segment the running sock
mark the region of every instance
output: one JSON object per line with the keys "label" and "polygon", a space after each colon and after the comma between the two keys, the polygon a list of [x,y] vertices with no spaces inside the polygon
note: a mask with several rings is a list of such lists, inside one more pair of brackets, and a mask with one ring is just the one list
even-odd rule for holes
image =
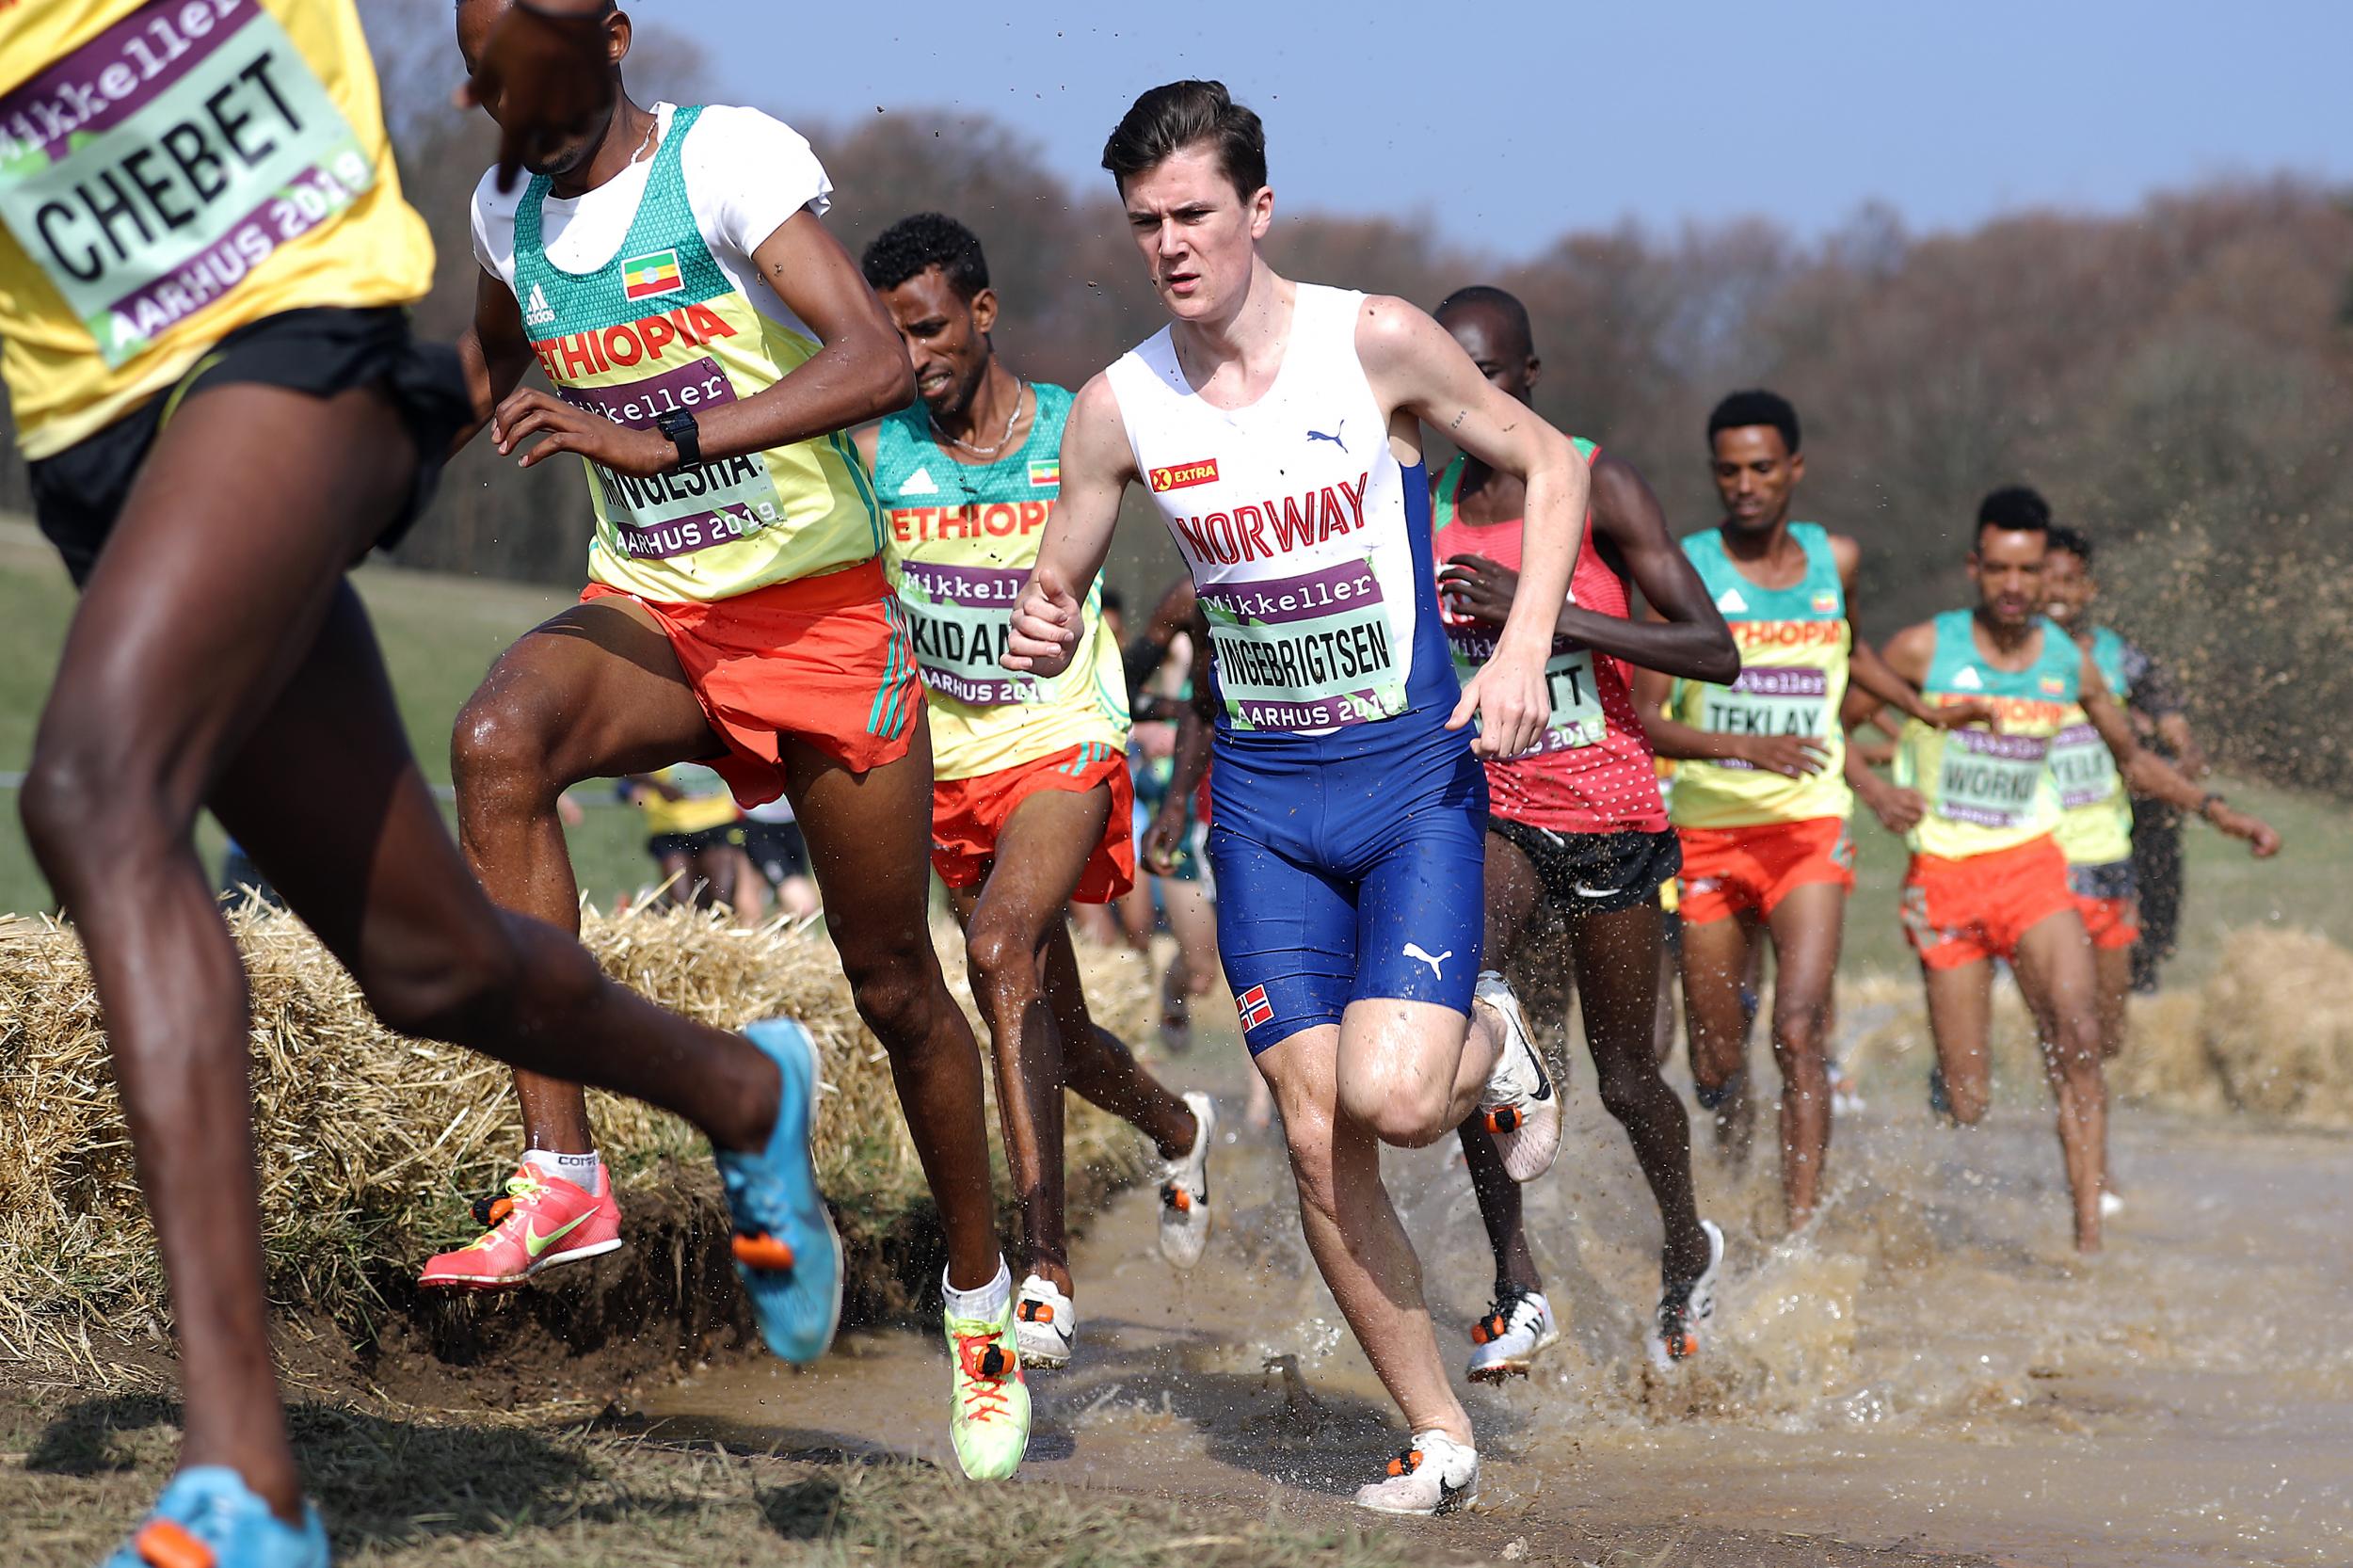
{"label": "running sock", "polygon": [[962,1320],[996,1322],[1002,1318],[1011,1304],[1013,1282],[1009,1268],[1000,1255],[999,1270],[990,1284],[977,1289],[960,1290],[949,1282],[947,1272],[943,1270],[942,1281],[947,1315]]}
{"label": "running sock", "polygon": [[545,1176],[559,1177],[592,1195],[599,1190],[601,1158],[594,1152],[579,1155],[533,1148],[522,1155],[522,1163]]}

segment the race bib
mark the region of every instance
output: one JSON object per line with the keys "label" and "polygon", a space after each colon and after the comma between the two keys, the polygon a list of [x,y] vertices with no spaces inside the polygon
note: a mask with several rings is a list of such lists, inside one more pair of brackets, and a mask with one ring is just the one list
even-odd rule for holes
{"label": "race bib", "polygon": [[111,367],[120,367],[159,335],[230,295],[278,248],[333,220],[374,184],[374,167],[316,74],[275,18],[255,0],[153,0],[0,99],[0,219],[54,282]]}
{"label": "race bib", "polygon": [[1944,819],[1992,828],[2016,827],[2029,817],[2047,770],[2050,742],[2047,737],[1998,734],[1977,728],[1946,732],[1939,765],[1939,782],[1935,812]]}
{"label": "race bib", "polygon": [[2101,804],[2117,796],[2121,783],[2112,755],[2096,729],[2089,722],[2066,727],[2050,740],[2049,763],[2059,791],[2062,807],[2072,808]]}
{"label": "race bib", "polygon": [[897,591],[907,613],[921,676],[931,689],[968,705],[992,707],[1032,700],[1039,689],[1034,678],[1005,670],[1000,663],[1009,635],[1011,613],[1028,573],[1021,569],[952,566],[910,561],[904,565]]}
{"label": "race bib", "polygon": [[[1607,725],[1596,684],[1593,650],[1582,647],[1555,651],[1544,667],[1549,706],[1545,727],[1527,755],[1537,755],[1599,744],[1607,736]],[[1465,684],[1494,656],[1497,639],[1496,629],[1483,625],[1449,627],[1449,647],[1459,681]]]}
{"label": "race bib", "polygon": [[[1822,668],[1795,666],[1746,666],[1731,687],[1704,687],[1701,728],[1712,732],[1761,737],[1796,736],[1821,739],[1827,731],[1829,676]],[[1711,760],[1715,766],[1750,770],[1754,764],[1737,760]]]}
{"label": "race bib", "polygon": [[[785,521],[785,513],[764,457],[757,453],[706,461],[648,476],[627,475],[586,458],[610,547],[633,559],[665,559],[736,541]],[[714,359],[705,356],[635,380],[591,386],[556,385],[557,395],[569,405],[632,428],[651,429],[660,414],[674,410],[700,411],[738,400],[731,380]],[[668,324],[660,317],[634,326],[647,336],[654,323]]]}
{"label": "race bib", "polygon": [[1219,686],[1230,723],[1240,729],[1296,731],[1317,730],[1380,720],[1405,711],[1406,696],[1393,629],[1370,562],[1362,558],[1300,576],[1203,587],[1198,595],[1209,625]]}

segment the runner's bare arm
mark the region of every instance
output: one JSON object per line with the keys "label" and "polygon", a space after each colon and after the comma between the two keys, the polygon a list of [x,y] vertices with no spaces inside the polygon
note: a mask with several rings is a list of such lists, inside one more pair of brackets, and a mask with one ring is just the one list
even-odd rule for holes
{"label": "runner's bare arm", "polygon": [[[1604,615],[1564,601],[1554,630],[1590,647],[1666,674],[1724,685],[1738,677],[1739,655],[1730,632],[1683,551],[1669,533],[1661,506],[1637,469],[1623,459],[1605,454],[1591,466],[1592,509],[1596,536],[1609,541],[1634,579],[1653,614],[1641,621]],[[1517,588],[1518,574],[1481,555],[1452,556],[1440,572],[1440,587],[1455,612],[1502,625]]]}
{"label": "runner's bare arm", "polygon": [[2229,807],[2219,795],[2205,792],[2165,760],[2139,744],[2127,715],[2108,689],[2089,651],[2083,656],[2078,700],[2086,715],[2108,747],[2128,787],[2136,793],[2147,795],[2201,815],[2221,832],[2247,841],[2256,858],[2266,858],[2278,852],[2279,835],[2261,819]]}
{"label": "runner's bare arm", "polygon": [[872,421],[858,426],[852,434],[852,439],[860,458],[871,475],[873,471],[877,460],[879,442],[879,425]]}
{"label": "runner's bare arm", "polygon": [[1106,376],[1098,374],[1077,394],[1067,417],[1060,455],[1062,478],[1059,498],[1043,529],[1037,561],[1015,603],[1003,666],[1050,677],[1067,667],[1082,628],[1081,604],[1108,555],[1125,487],[1135,475],[1134,457],[1124,432],[1115,397]]}
{"label": "runner's bare arm", "polygon": [[1216,703],[1211,680],[1209,634],[1207,615],[1195,605],[1192,619],[1193,647],[1192,695],[1179,717],[1169,787],[1148,828],[1144,850],[1146,864],[1162,875],[1172,868],[1193,819],[1193,804],[1210,758]]}
{"label": "runner's bare arm", "polygon": [[1551,651],[1556,607],[1565,603],[1576,545],[1592,493],[1587,465],[1568,440],[1515,399],[1488,383],[1452,336],[1423,312],[1393,296],[1369,296],[1354,332],[1358,358],[1384,410],[1410,413],[1493,468],[1522,478],[1526,488],[1522,577],[1528,586],[1507,615],[1494,657],[1467,682],[1448,728],[1461,728],[1476,712],[1481,725],[1472,749],[1481,756],[1510,757],[1533,746],[1551,711],[1544,669]]}
{"label": "runner's bare arm", "polygon": [[504,280],[486,269],[478,272],[475,309],[472,325],[457,341],[456,347],[474,409],[474,419],[456,434],[450,448],[453,455],[471,441],[490,420],[498,405],[518,387],[535,359],[514,293]]}
{"label": "runner's bare arm", "polygon": [[1843,775],[1850,789],[1889,832],[1902,834],[1916,825],[1926,811],[1925,798],[1915,790],[1904,788],[1882,776],[1872,766],[1865,748],[1850,742],[1844,759]]}
{"label": "runner's bare arm", "polygon": [[1820,739],[1807,736],[1755,736],[1706,730],[1678,722],[1666,712],[1675,683],[1673,676],[1639,665],[1633,671],[1632,700],[1655,753],[1670,759],[1738,761],[1789,777],[1803,777],[1821,772],[1829,748]]}
{"label": "runner's bare arm", "polygon": [[1841,578],[1850,629],[1849,684],[1932,728],[1952,728],[1980,722],[1998,728],[1994,705],[1984,699],[1966,699],[1940,707],[1927,703],[1916,687],[1898,675],[1865,639],[1855,617],[1855,589],[1861,556],[1859,544],[1849,536],[1831,535],[1830,543]]}
{"label": "runner's bare arm", "polygon": [[[743,456],[844,431],[906,406],[916,394],[911,363],[888,315],[842,247],[815,214],[802,209],[756,247],[752,259],[780,299],[812,330],[823,347],[771,387],[740,401],[707,405],[697,415],[697,439],[705,463]],[[536,436],[540,438],[520,459],[524,468],[562,452],[577,452],[618,472],[646,478],[678,466],[679,449],[657,429],[634,429],[532,388],[505,397],[492,422],[501,454]]]}

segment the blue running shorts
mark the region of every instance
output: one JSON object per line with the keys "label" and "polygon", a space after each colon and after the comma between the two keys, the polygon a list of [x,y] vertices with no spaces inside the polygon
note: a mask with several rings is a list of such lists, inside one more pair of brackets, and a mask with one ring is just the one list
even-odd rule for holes
{"label": "blue running shorts", "polygon": [[1207,849],[1219,890],[1217,940],[1252,1055],[1308,1027],[1338,1023],[1350,1001],[1378,998],[1432,1002],[1468,1015],[1481,962],[1487,790],[1483,767],[1469,752],[1469,732],[1443,729],[1446,710],[1415,712],[1322,736],[1255,735],[1220,729],[1211,775],[1211,820]]}

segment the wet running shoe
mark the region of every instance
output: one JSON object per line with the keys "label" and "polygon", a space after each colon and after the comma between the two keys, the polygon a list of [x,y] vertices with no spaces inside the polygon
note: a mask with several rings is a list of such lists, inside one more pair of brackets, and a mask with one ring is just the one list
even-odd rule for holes
{"label": "wet running shoe", "polygon": [[430,1258],[419,1278],[422,1288],[487,1290],[516,1287],[546,1268],[599,1256],[620,1248],[619,1217],[608,1177],[600,1167],[597,1191],[590,1194],[570,1181],[525,1164],[507,1180],[503,1196],[476,1201],[472,1209],[477,1222],[488,1227],[472,1243]]}
{"label": "wet running shoe", "polygon": [[1016,1339],[1020,1361],[1026,1368],[1059,1369],[1067,1366],[1073,1354],[1077,1319],[1072,1300],[1044,1277],[1032,1272],[1023,1280],[1016,1300]]}
{"label": "wet running shoe", "polygon": [[1385,1479],[1360,1488],[1353,1499],[1361,1508],[1392,1514],[1425,1516],[1453,1512],[1472,1507],[1478,1497],[1479,1460],[1475,1448],[1456,1442],[1441,1432],[1435,1430],[1415,1434],[1408,1448],[1388,1462]]}
{"label": "wet running shoe", "polygon": [[1833,1115],[1847,1115],[1858,1112],[1865,1109],[1865,1103],[1853,1076],[1837,1058],[1832,1057],[1827,1064]]}
{"label": "wet running shoe", "polygon": [[126,1544],[106,1560],[102,1568],[328,1568],[328,1542],[315,1507],[305,1502],[301,1526],[290,1526],[279,1519],[235,1471],[224,1466],[197,1466],[179,1472],[167,1485],[151,1514]]}
{"label": "wet running shoe", "polygon": [[1558,1342],[1561,1334],[1545,1297],[1538,1291],[1514,1289],[1503,1293],[1469,1331],[1474,1346],[1465,1375],[1473,1382],[1500,1383],[1512,1375],[1527,1376],[1535,1355]]}
{"label": "wet running shoe", "polygon": [[1664,1284],[1648,1346],[1651,1359],[1659,1369],[1666,1370],[1675,1362],[1693,1359],[1702,1350],[1702,1331],[1715,1311],[1714,1294],[1725,1251],[1725,1240],[1720,1228],[1712,1221],[1701,1220],[1701,1225],[1707,1238],[1711,1256],[1705,1269],[1694,1279]]}
{"label": "wet running shoe", "polygon": [[1218,1122],[1214,1103],[1209,1095],[1196,1091],[1182,1096],[1196,1119],[1196,1134],[1193,1146],[1180,1159],[1165,1161],[1160,1191],[1161,1206],[1159,1228],[1160,1247],[1163,1256],[1177,1269],[1190,1269],[1198,1262],[1205,1249],[1211,1221],[1205,1168]]}
{"label": "wet running shoe", "polygon": [[1474,1000],[1492,1008],[1505,1023],[1505,1043],[1484,1091],[1480,1109],[1481,1121],[1494,1140],[1509,1176],[1524,1183],[1544,1174],[1556,1159],[1561,1140],[1561,1105],[1542,1056],[1530,1038],[1517,999],[1501,974],[1491,970],[1479,974]]}
{"label": "wet running shoe", "polygon": [[818,1059],[814,1040],[801,1024],[789,1018],[753,1023],[744,1033],[779,1068],[780,1085],[777,1117],[767,1146],[756,1155],[718,1151],[716,1160],[733,1223],[732,1255],[765,1340],[776,1354],[799,1364],[813,1361],[829,1346],[840,1315],[842,1267],[840,1242],[817,1182],[810,1147],[816,1110]]}
{"label": "wet running shoe", "polygon": [[1020,1366],[1015,1303],[1009,1296],[1001,1318],[995,1322],[947,1316],[944,1326],[952,1362],[951,1435],[959,1464],[969,1479],[1004,1480],[1016,1473],[1026,1451],[1031,1419],[1031,1401]]}

